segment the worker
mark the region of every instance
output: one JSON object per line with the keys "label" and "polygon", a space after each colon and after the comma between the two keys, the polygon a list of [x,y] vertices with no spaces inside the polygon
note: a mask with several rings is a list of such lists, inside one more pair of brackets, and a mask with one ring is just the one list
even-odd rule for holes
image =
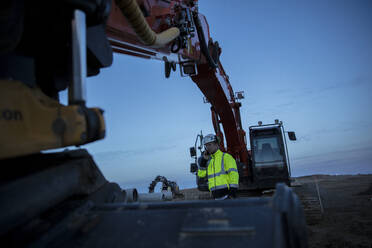
{"label": "worker", "polygon": [[235,198],[239,183],[239,176],[236,163],[234,158],[228,153],[224,153],[219,149],[218,138],[215,134],[208,134],[203,138],[202,142],[205,148],[203,155],[199,161],[198,177],[203,178],[207,176],[208,178],[208,187],[212,194],[215,200],[222,200],[230,198]]}

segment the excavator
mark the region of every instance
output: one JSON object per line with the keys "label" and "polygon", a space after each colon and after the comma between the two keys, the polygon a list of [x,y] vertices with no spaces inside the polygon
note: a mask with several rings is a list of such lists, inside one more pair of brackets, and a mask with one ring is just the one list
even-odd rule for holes
{"label": "excavator", "polygon": [[[44,153],[45,150],[70,146],[79,146],[105,138],[105,125],[103,109],[86,106],[86,78],[100,73],[100,69],[111,66],[114,52],[146,59],[155,59],[163,62],[166,77],[179,66],[181,75],[190,77],[212,105],[211,111],[213,123],[223,125],[227,147],[226,151],[233,155],[238,162],[247,163],[250,157],[246,148],[245,133],[241,126],[239,109],[241,105],[235,101],[231,85],[219,59],[222,51],[218,43],[211,38],[206,17],[200,13],[197,0],[80,0],[40,1],[6,0],[0,8],[0,161],[2,172],[0,178],[0,242],[3,247],[104,247],[203,247],[207,244],[216,247],[232,246],[237,247],[307,247],[306,224],[299,198],[284,184],[277,184],[275,195],[270,198],[254,198],[225,201],[193,201],[158,203],[134,203],[125,201],[125,192],[115,182],[108,182],[87,150],[81,149]],[[59,102],[59,92],[68,89],[68,105]],[[216,124],[217,135],[223,138],[223,133]]]}

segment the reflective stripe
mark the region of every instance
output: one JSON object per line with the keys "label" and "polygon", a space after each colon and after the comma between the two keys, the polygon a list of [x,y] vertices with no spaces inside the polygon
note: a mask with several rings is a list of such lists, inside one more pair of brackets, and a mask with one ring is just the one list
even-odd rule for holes
{"label": "reflective stripe", "polygon": [[230,188],[238,188],[238,184],[229,184]]}
{"label": "reflective stripe", "polygon": [[238,170],[234,168],[231,168],[226,172],[229,173],[232,171],[238,172]]}
{"label": "reflective stripe", "polygon": [[227,171],[225,171],[224,164],[224,157],[225,153],[224,152],[222,156],[221,167],[221,171],[212,175],[208,175],[208,179],[209,179],[219,176],[223,174],[227,174],[231,171],[234,171],[239,172],[236,169],[232,168]]}
{"label": "reflective stripe", "polygon": [[224,165],[224,157],[225,153],[223,153],[222,157],[221,168],[221,172],[226,173],[228,172],[225,172]]}
{"label": "reflective stripe", "polygon": [[224,157],[225,153],[224,152],[222,156],[221,167],[221,171],[217,173],[215,173],[212,175],[208,175],[208,179],[209,179],[219,176],[223,174],[227,174],[227,173],[224,168]]}
{"label": "reflective stripe", "polygon": [[224,200],[228,198],[228,195],[225,195],[225,196],[217,198],[214,199],[216,200]]}
{"label": "reflective stripe", "polygon": [[206,168],[205,168],[199,167],[200,168],[198,169],[203,171],[208,169]]}
{"label": "reflective stripe", "polygon": [[227,174],[226,173],[221,171],[221,172],[210,175],[208,175],[208,179],[209,179],[219,176],[223,174]]}
{"label": "reflective stripe", "polygon": [[228,190],[228,186],[226,185],[219,185],[221,186],[217,186],[210,188],[211,191],[219,189],[223,189],[227,188]]}

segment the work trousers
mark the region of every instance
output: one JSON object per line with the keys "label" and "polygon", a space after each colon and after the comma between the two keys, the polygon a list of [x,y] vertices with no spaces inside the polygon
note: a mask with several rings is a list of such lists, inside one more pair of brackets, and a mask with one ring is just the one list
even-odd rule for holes
{"label": "work trousers", "polygon": [[214,199],[222,198],[223,197],[227,195],[230,198],[236,198],[236,191],[237,190],[233,189],[230,190],[226,188],[224,189],[220,189],[212,191],[212,195]]}

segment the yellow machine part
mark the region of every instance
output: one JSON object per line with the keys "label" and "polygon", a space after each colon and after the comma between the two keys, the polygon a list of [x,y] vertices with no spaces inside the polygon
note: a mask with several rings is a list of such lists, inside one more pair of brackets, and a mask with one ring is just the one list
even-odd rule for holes
{"label": "yellow machine part", "polygon": [[[10,158],[39,152],[46,149],[59,148],[72,145],[80,145],[104,138],[105,132],[105,125],[102,110],[95,108],[88,109],[83,106],[77,105],[66,106],[47,96],[39,88],[31,88],[19,81],[5,80],[0,80],[0,159]],[[92,115],[94,120],[95,125],[90,125]],[[92,133],[98,134],[92,137]]]}

